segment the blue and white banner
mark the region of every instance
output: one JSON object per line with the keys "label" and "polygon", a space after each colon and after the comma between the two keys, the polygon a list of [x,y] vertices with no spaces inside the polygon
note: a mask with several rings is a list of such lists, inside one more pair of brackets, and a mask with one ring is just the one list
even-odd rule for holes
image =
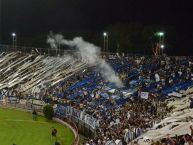
{"label": "blue and white banner", "polygon": [[66,106],[58,105],[56,110],[56,114],[60,116],[67,117],[67,116],[71,116],[89,125],[91,128],[96,129],[99,125],[97,119],[96,119],[90,115],[86,113],[83,111],[81,111],[70,106]]}

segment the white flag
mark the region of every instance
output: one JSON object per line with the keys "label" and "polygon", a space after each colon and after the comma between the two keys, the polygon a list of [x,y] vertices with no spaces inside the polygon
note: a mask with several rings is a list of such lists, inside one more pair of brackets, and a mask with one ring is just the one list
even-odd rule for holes
{"label": "white flag", "polygon": [[148,99],[149,95],[149,93],[147,92],[141,92],[141,98],[146,99]]}

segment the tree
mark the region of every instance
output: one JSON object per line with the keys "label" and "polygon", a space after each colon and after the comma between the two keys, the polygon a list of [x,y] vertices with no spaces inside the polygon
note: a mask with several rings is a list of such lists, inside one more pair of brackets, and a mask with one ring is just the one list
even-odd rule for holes
{"label": "tree", "polygon": [[176,42],[177,38],[176,37],[177,35],[173,28],[174,27],[169,26],[151,25],[144,25],[136,23],[123,24],[119,23],[108,27],[107,31],[109,35],[109,50],[113,52],[116,52],[118,47],[119,48],[119,52],[134,53],[138,53],[143,54],[141,53],[148,54],[152,54],[152,48],[155,43],[155,42],[159,42],[159,37],[156,36],[155,33],[161,31],[165,32],[164,38],[165,38],[164,42],[165,42],[167,52],[172,52],[171,50],[176,47]]}
{"label": "tree", "polygon": [[44,115],[47,120],[52,120],[52,119],[54,115],[54,110],[52,105],[46,105],[45,107],[44,105],[43,111]]}

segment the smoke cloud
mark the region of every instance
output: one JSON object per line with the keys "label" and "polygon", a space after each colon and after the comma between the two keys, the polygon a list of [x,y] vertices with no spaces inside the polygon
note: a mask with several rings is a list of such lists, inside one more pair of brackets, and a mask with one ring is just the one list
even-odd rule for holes
{"label": "smoke cloud", "polygon": [[76,37],[72,40],[65,40],[62,34],[52,34],[48,36],[47,43],[50,44],[51,48],[57,49],[59,45],[66,45],[72,48],[76,48],[78,52],[83,60],[87,60],[87,63],[92,66],[92,65],[96,65],[98,70],[99,70],[105,80],[115,84],[118,87],[122,87],[123,85],[122,81],[120,80],[119,76],[117,76],[112,68],[105,60],[100,57],[101,52],[100,48],[88,42],[84,41],[82,37]]}

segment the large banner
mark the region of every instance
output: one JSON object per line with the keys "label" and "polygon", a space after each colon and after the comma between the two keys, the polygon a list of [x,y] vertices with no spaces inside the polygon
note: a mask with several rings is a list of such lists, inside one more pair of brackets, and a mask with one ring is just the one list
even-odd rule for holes
{"label": "large banner", "polygon": [[97,119],[96,119],[90,115],[86,113],[83,111],[81,111],[70,106],[68,106],[58,105],[56,109],[56,115],[62,116],[64,117],[71,116],[85,123],[91,127],[92,129],[96,129],[99,125]]}

